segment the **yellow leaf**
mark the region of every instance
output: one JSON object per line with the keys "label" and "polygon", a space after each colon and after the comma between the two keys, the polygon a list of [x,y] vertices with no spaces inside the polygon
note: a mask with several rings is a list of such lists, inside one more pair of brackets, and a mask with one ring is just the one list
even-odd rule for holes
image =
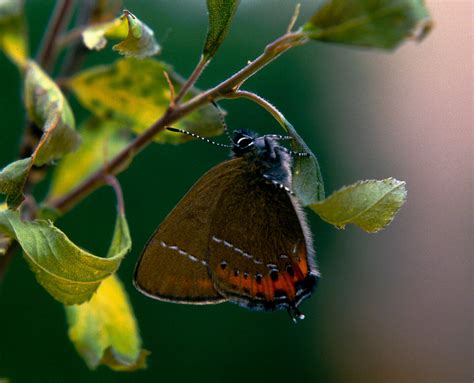
{"label": "yellow leaf", "polygon": [[[10,246],[13,240],[2,233],[0,233],[0,257],[4,255],[6,255],[5,254],[7,250]],[[8,208],[6,203],[2,203],[1,205],[0,203],[0,212],[7,209]]]}
{"label": "yellow leaf", "polygon": [[28,55],[28,46],[26,32],[26,26],[23,13],[23,0],[0,0],[0,48],[14,63],[23,68],[26,64]]}
{"label": "yellow leaf", "polygon": [[53,80],[34,62],[29,61],[26,69],[25,88],[24,94],[26,107],[29,117],[43,132],[41,139],[32,157],[35,165],[43,165],[51,161],[61,158],[66,154],[77,149],[80,143],[80,139],[75,129],[75,120],[71,109],[67,101],[59,88]]}
{"label": "yellow leaf", "polygon": [[114,20],[90,26],[83,31],[82,35],[85,46],[90,49],[99,50],[103,49],[107,43],[107,38],[122,39],[123,41],[113,46],[113,50],[117,51],[121,54],[128,57],[144,58],[159,54],[161,49],[154,37],[154,32],[148,26],[143,23],[134,15],[130,12],[125,10],[122,16]]}
{"label": "yellow leaf", "polygon": [[123,125],[115,121],[111,120],[100,121],[96,119],[90,119],[79,130],[82,140],[82,144],[78,150],[65,156],[55,168],[53,175],[49,197],[53,199],[57,198],[67,193],[82,181],[123,149],[129,141],[128,137],[123,131]]}
{"label": "yellow leaf", "polygon": [[92,50],[99,50],[103,49],[107,45],[107,41],[106,37],[111,38],[126,38],[128,31],[127,23],[123,21],[120,17],[111,21],[91,26],[85,29],[82,34],[84,45],[88,48]]}
{"label": "yellow leaf", "polygon": [[[177,91],[182,87],[182,80],[179,75],[175,74],[169,66],[161,62],[149,59],[144,60],[130,59],[121,59],[110,65],[99,66],[83,71],[72,78],[68,85],[75,94],[82,105],[100,118],[105,119],[113,118],[124,122],[136,133],[140,133],[149,127],[164,113],[170,102],[170,90],[162,72],[167,71]],[[215,108],[209,104],[191,114],[179,122],[175,126],[203,136],[211,136],[223,133],[223,129],[219,114]],[[189,136],[163,131],[154,138],[157,142],[180,143],[190,140]],[[191,97],[198,92],[194,88],[185,99]]]}
{"label": "yellow leaf", "polygon": [[79,353],[85,360],[90,369],[95,369],[99,364],[104,364],[115,370],[122,371],[128,371],[146,368],[146,357],[150,352],[141,349],[142,343],[135,317],[126,292],[117,276],[113,275],[102,283],[94,297],[88,302],[81,305],[67,306],[66,310],[69,326],[69,336]]}

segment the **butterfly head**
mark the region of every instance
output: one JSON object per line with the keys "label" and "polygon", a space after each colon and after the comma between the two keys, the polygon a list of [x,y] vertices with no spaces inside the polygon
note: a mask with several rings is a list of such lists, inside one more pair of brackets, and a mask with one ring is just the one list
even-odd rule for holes
{"label": "butterfly head", "polygon": [[243,130],[237,130],[233,132],[232,141],[232,149],[233,153],[237,156],[241,156],[247,153],[251,153],[251,152],[255,151],[255,146],[257,138],[256,134]]}
{"label": "butterfly head", "polygon": [[257,158],[261,160],[273,162],[279,158],[280,151],[276,150],[277,147],[281,147],[275,135],[269,135],[259,136],[255,133],[244,130],[237,130],[233,132],[232,143],[232,152],[236,157],[249,156]]}

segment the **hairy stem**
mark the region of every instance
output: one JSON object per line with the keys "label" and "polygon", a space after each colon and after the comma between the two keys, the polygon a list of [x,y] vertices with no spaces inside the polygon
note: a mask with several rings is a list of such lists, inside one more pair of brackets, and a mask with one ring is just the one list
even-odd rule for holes
{"label": "hairy stem", "polygon": [[227,98],[245,98],[251,100],[259,105],[266,110],[273,116],[276,121],[286,129],[288,125],[287,121],[283,114],[271,103],[260,96],[250,91],[239,90],[234,93]]}
{"label": "hairy stem", "polygon": [[[200,94],[185,103],[169,108],[160,119],[133,141],[107,164],[91,175],[69,193],[58,199],[48,201],[48,205],[64,213],[70,209],[105,182],[105,176],[111,174],[115,175],[121,172],[129,163],[138,152],[151,143],[156,134],[209,102],[223,98],[231,98],[244,82],[284,52],[291,48],[307,42],[305,35],[299,32],[292,32],[282,36],[267,46],[262,54],[239,71],[215,87]],[[190,87],[203,69],[197,69],[193,73],[195,78],[187,81]]]}

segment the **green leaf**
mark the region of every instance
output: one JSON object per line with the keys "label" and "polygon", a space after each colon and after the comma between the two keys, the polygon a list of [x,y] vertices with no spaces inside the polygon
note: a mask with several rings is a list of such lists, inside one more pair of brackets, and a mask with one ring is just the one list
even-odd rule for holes
{"label": "green leaf", "polygon": [[[68,85],[83,106],[100,118],[105,119],[112,118],[122,122],[132,129],[136,133],[140,133],[147,129],[159,118],[163,115],[170,102],[170,91],[163,73],[168,72],[172,82],[178,92],[183,83],[182,78],[173,72],[171,67],[159,61],[151,60],[121,59],[112,64],[92,68],[75,75]],[[223,129],[219,114],[215,108],[209,104],[195,111],[174,126],[207,137],[221,134]],[[189,140],[190,136],[163,131],[156,136],[155,141],[163,143],[181,143]],[[184,99],[186,100],[198,93],[197,89],[192,89]]]}
{"label": "green leaf", "polygon": [[155,39],[153,31],[148,26],[143,23],[130,12],[124,9],[124,13],[121,17],[122,20],[126,20],[128,24],[128,34],[126,39],[119,43],[113,46],[113,50],[127,57],[133,57],[142,59],[148,57],[159,54],[161,49]]}
{"label": "green leaf", "polygon": [[379,231],[389,224],[406,200],[407,190],[406,192],[405,182],[391,178],[383,180],[376,180],[360,181],[352,185],[344,187],[334,193],[325,200],[310,206],[324,220],[334,225],[339,228],[343,228],[348,224],[353,224],[358,226],[364,230],[371,233]]}
{"label": "green leaf", "polygon": [[22,221],[17,211],[5,210],[0,212],[0,231],[9,237],[17,240],[22,248],[25,257],[40,284],[57,300],[67,305],[83,303],[90,300],[102,281],[114,273],[119,266],[121,261],[131,247],[131,241],[128,227],[125,217],[122,213],[118,213],[114,235],[110,251],[107,258],[98,257],[82,249],[69,240],[65,234],[48,221],[40,220],[32,221]]}
{"label": "green leaf", "polygon": [[308,156],[304,157],[297,156],[294,160],[293,165],[293,177],[292,186],[294,192],[303,206],[306,206],[323,200],[325,196],[324,184],[318,161],[316,157],[299,135],[293,129],[288,131],[295,141],[292,145],[292,150],[299,152],[304,152],[308,154]]}
{"label": "green leaf", "polygon": [[17,208],[24,199],[23,188],[27,178],[32,164],[32,159],[30,158],[19,160],[8,165],[0,171],[0,193],[7,195],[6,201],[9,208]]}
{"label": "green leaf", "polygon": [[[318,161],[316,157],[292,125],[285,118],[279,111],[274,117],[289,134],[294,139],[292,143],[292,150],[296,152],[307,153],[309,156],[295,156],[293,160],[292,175],[292,189],[300,202],[304,206],[319,202],[325,198],[324,184]],[[273,107],[274,111],[277,108]]]}
{"label": "green leaf", "polygon": [[54,169],[49,196],[52,200],[64,195],[70,191],[82,181],[117,154],[129,143],[129,136],[123,132],[123,124],[113,120],[100,120],[93,118],[84,123],[79,132],[82,140],[82,144],[78,150],[65,156]]}
{"label": "green leaf", "polygon": [[207,4],[209,20],[209,25],[203,52],[203,56],[207,59],[212,58],[215,54],[225,38],[230,28],[231,23],[241,0],[207,0]]}
{"label": "green leaf", "polygon": [[25,89],[24,93],[26,106],[29,117],[43,132],[41,139],[32,156],[34,165],[43,165],[57,159],[62,157],[66,154],[75,150],[80,145],[80,138],[75,130],[75,122],[73,114],[67,101],[58,87],[42,70],[36,63],[30,61],[27,66],[26,70]]}
{"label": "green leaf", "polygon": [[146,368],[146,358],[149,352],[141,349],[141,341],[136,320],[126,292],[118,277],[114,274],[102,282],[97,292],[90,301],[81,305],[67,306],[66,311],[69,327],[69,336],[79,353],[86,362],[89,368],[94,369],[101,364],[108,365],[112,370],[123,371],[132,371],[137,369]]}
{"label": "green leaf", "polygon": [[430,29],[432,24],[423,0],[327,0],[303,28],[310,38],[321,41],[376,48],[393,49],[405,39],[411,37],[417,30],[420,38],[424,37]]}
{"label": "green leaf", "polygon": [[23,0],[0,0],[0,50],[3,50],[8,57],[17,65],[22,68],[26,65],[28,54],[28,45],[26,31],[26,25],[23,13]]}

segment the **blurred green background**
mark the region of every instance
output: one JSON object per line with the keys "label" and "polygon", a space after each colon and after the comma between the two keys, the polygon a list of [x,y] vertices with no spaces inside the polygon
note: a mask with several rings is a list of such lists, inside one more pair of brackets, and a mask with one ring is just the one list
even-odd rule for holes
{"label": "blurred green background", "polygon": [[[64,311],[37,283],[20,255],[15,257],[0,289],[0,378],[7,377],[13,382],[158,382],[162,381],[251,382],[263,381],[342,382],[472,382],[471,238],[472,171],[472,3],[460,1],[427,1],[437,27],[423,44],[405,46],[391,54],[312,44],[290,51],[249,81],[245,87],[274,102],[298,130],[319,158],[328,192],[360,179],[394,177],[408,181],[408,201],[391,226],[380,233],[369,235],[353,227],[339,232],[308,211],[322,279],[315,294],[301,306],[307,319],[295,326],[284,312],[264,314],[248,311],[231,304],[199,307],[156,302],[136,292],[131,283],[134,264],[147,238],[193,183],[209,168],[227,158],[227,151],[198,141],[178,146],[152,145],[139,155],[121,178],[134,245],[119,272],[131,297],[146,349],[152,350],[147,370],[131,373],[115,373],[104,367],[89,371],[68,340]],[[239,69],[285,30],[296,2],[279,0],[243,0],[227,40],[197,85],[202,88],[210,87]],[[192,0],[128,0],[123,4],[153,28],[163,47],[162,59],[172,64],[181,75],[189,75],[198,59],[207,27],[205,2]],[[77,243],[93,252],[105,254],[114,220],[114,197],[105,187],[92,195],[57,223]],[[0,106],[1,116],[0,167],[15,158],[24,123],[19,76],[17,69],[0,54]],[[266,113],[248,101],[223,101],[230,129],[246,128],[260,132],[280,132],[279,127]],[[54,3],[47,0],[26,0],[31,45],[34,53]],[[115,60],[110,43],[106,51],[89,55],[86,66]],[[316,8],[317,1],[302,1],[302,21]],[[85,114],[77,112],[78,121]]]}

